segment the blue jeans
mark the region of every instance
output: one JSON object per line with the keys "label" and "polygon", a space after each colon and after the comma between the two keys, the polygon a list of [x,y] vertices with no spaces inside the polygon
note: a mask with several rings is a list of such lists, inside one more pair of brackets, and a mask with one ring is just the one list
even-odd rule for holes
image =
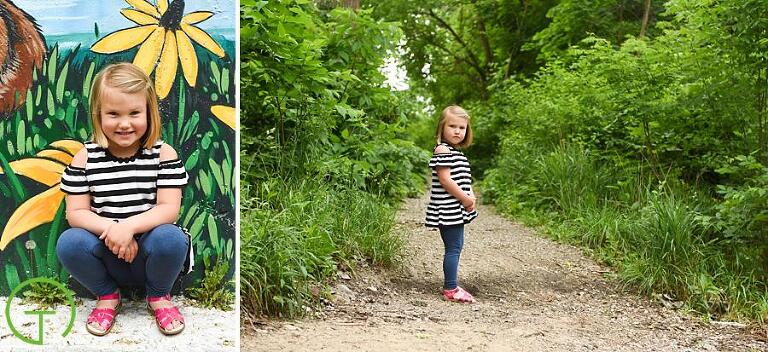
{"label": "blue jeans", "polygon": [[164,224],[154,228],[137,239],[139,251],[131,264],[118,258],[97,235],[81,228],[71,228],[63,232],[57,243],[57,254],[61,263],[73,277],[96,296],[106,295],[115,292],[119,286],[145,286],[147,297],[163,296],[169,294],[174,282],[182,270],[187,254],[190,239],[176,225]]}
{"label": "blue jeans", "polygon": [[457,280],[459,261],[464,242],[464,224],[448,226],[440,226],[439,229],[445,248],[443,261],[444,283],[444,289],[453,289],[457,287]]}

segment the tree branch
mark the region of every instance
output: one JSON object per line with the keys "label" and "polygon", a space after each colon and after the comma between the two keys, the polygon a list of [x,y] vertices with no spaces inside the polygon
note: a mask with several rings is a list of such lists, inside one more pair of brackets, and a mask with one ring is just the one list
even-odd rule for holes
{"label": "tree branch", "polygon": [[475,55],[461,38],[453,29],[450,25],[441,18],[435,14],[433,10],[429,8],[427,15],[431,17],[438,22],[438,24],[444,28],[449,31],[454,38],[462,47],[467,53],[468,59],[467,63],[474,69],[478,72],[483,82],[486,82],[486,74],[484,70],[481,66],[479,61]]}

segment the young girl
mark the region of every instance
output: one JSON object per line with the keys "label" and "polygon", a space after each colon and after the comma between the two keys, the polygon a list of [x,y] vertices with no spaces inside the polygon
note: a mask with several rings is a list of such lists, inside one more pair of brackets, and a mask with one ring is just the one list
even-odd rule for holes
{"label": "young girl", "polygon": [[95,78],[91,90],[90,112],[93,129],[93,141],[87,142],[82,150],[76,154],[62,176],[61,188],[66,194],[66,216],[71,227],[60,236],[57,245],[58,258],[73,277],[99,298],[95,308],[87,318],[86,329],[94,335],[103,336],[111,330],[116,315],[121,305],[119,287],[142,285],[146,288],[148,310],[153,312],[160,332],[168,335],[180,333],[184,328],[184,318],[170,300],[170,291],[188,255],[189,238],[181,229],[173,224],[179,213],[182,189],[187,183],[187,174],[174,149],[160,140],[161,125],[156,94],[151,81],[141,69],[129,63],[107,65]]}
{"label": "young girl", "polygon": [[462,152],[456,149],[467,147],[471,144],[473,136],[470,126],[470,117],[466,111],[458,106],[448,106],[442,112],[436,132],[437,145],[429,163],[432,173],[431,195],[426,214],[426,226],[439,228],[445,249],[443,261],[444,283],[442,294],[446,300],[471,304],[474,300],[472,295],[457,285],[457,277],[459,260],[464,241],[464,226],[478,216],[475,207],[476,199],[471,186],[472,180],[469,162]]}

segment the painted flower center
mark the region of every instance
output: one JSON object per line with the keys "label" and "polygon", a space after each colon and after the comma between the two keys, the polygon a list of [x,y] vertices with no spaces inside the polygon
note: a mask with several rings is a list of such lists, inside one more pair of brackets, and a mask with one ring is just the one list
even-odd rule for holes
{"label": "painted flower center", "polygon": [[184,9],[184,0],[173,0],[170,4],[166,12],[162,16],[159,21],[159,25],[169,30],[176,30],[180,29],[180,24],[182,17]]}

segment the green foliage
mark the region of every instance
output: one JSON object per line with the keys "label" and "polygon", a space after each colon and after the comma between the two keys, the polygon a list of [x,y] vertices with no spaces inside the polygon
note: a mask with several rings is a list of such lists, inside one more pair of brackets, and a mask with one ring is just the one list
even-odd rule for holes
{"label": "green foliage", "polygon": [[363,4],[374,8],[376,15],[386,19],[400,22],[404,33],[404,64],[412,87],[429,95],[436,106],[444,106],[450,104],[462,104],[466,100],[487,98],[492,90],[488,88],[496,76],[506,79],[518,73],[533,73],[539,66],[535,61],[537,50],[523,51],[523,46],[530,37],[546,27],[545,13],[558,1],[546,0],[539,1],[491,0],[467,1],[454,0],[448,1],[439,0],[417,1],[398,0],[384,2],[370,1]]}
{"label": "green foliage", "polygon": [[[766,24],[756,18],[765,15],[765,3],[728,1],[709,4],[693,1],[669,1],[663,15],[671,21],[658,23],[653,39],[628,38],[617,47],[613,38],[592,37],[553,58],[532,79],[499,82],[489,101],[471,103],[480,119],[474,124],[483,155],[494,156],[483,180],[484,196],[504,211],[543,224],[554,237],[589,247],[598,259],[618,267],[620,278],[628,285],[646,293],[665,293],[686,301],[688,307],[710,317],[763,320],[768,246],[765,228],[768,181],[766,176],[764,47],[757,34]],[[610,24],[607,29],[621,29]]]}
{"label": "green foliage", "polygon": [[678,199],[675,194],[653,194],[647,205],[641,209],[641,214],[636,223],[636,232],[631,240],[636,249],[623,264],[622,277],[626,282],[634,284],[646,293],[655,292],[671,293],[676,297],[685,298],[687,294],[686,281],[691,270],[695,272],[699,264],[704,263],[704,245],[701,235],[702,231],[696,218],[696,210],[690,208],[690,204],[682,199]]}
{"label": "green foliage", "polygon": [[[52,308],[59,304],[68,304],[68,298],[66,293],[61,291],[61,288],[47,282],[35,282],[28,285],[29,288],[25,289],[22,294],[24,302],[28,304],[37,304],[40,309]],[[50,279],[56,280],[54,277]]]}
{"label": "green foliage", "polygon": [[206,271],[204,276],[197,285],[186,290],[190,298],[196,301],[196,305],[205,308],[214,308],[225,311],[232,310],[235,298],[234,289],[234,280],[228,279],[229,265],[228,261],[220,259],[212,266],[210,257],[206,256],[203,258]]}
{"label": "green foliage", "polygon": [[[641,29],[641,24],[644,13],[644,1],[610,0],[562,0],[548,11],[546,17],[552,21],[545,28],[534,35],[524,47],[526,50],[539,49],[539,60],[548,61],[560,56],[570,47],[579,43],[583,39],[591,35],[606,39],[615,44],[623,42],[627,36],[638,36]],[[653,1],[648,27],[653,33],[656,16],[662,11],[661,2]]]}
{"label": "green foliage", "polygon": [[399,29],[392,23],[375,20],[369,10],[354,12],[347,9],[317,9],[311,1],[287,0],[283,1],[241,1],[241,93],[249,98],[241,103],[241,298],[245,314],[292,316],[300,315],[320,298],[314,295],[341,267],[354,268],[357,261],[367,261],[375,265],[394,265],[401,246],[398,237],[388,234],[394,220],[393,202],[422,189],[424,182],[422,166],[426,164],[427,153],[408,141],[411,117],[420,117],[421,106],[408,100],[410,96],[388,90],[379,68],[400,37]]}
{"label": "green foliage", "polygon": [[246,186],[242,189],[241,248],[241,302],[244,311],[251,314],[268,314],[289,317],[303,314],[305,307],[318,299],[310,289],[334,276],[339,268],[354,269],[356,261],[365,258],[373,265],[394,265],[402,247],[402,240],[390,231],[394,223],[394,209],[382,205],[383,199],[358,190],[335,189],[311,180],[287,180],[273,179],[259,185]]}

